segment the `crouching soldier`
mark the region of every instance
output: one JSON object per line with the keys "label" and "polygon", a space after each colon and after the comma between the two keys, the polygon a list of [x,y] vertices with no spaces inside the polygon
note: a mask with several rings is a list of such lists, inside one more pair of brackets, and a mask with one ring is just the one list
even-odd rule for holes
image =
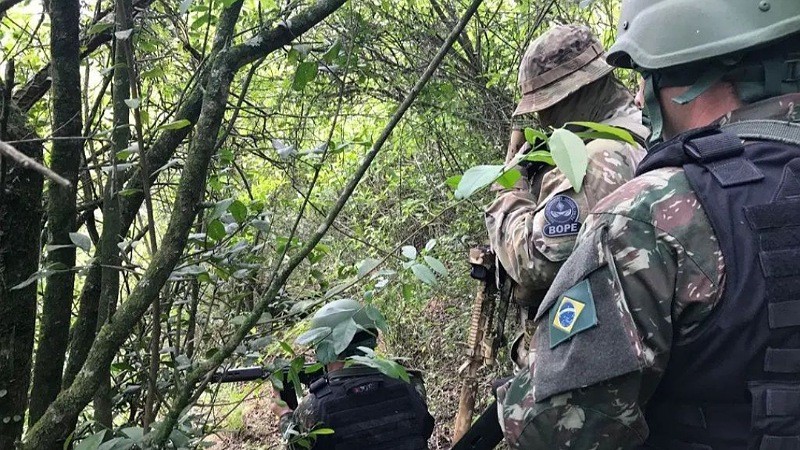
{"label": "crouching soldier", "polygon": [[376,450],[428,450],[427,442],[433,430],[434,420],[427,409],[424,385],[419,373],[410,372],[410,383],[391,377],[373,368],[357,364],[345,368],[345,359],[365,354],[361,348],[375,349],[383,318],[374,307],[349,299],[333,301],[322,307],[312,318],[311,329],[305,336],[319,336],[313,340],[317,362],[325,364],[326,374],[309,386],[309,394],[304,397],[295,410],[278,403],[273,403],[272,410],[280,419],[280,429],[285,440],[294,435],[304,436],[315,429],[325,428],[333,430],[333,434],[317,434],[311,448],[315,450],[371,449]]}

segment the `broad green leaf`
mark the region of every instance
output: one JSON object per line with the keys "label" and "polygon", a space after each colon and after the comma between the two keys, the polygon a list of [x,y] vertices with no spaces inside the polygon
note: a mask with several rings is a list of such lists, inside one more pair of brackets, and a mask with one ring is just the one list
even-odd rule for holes
{"label": "broad green leaf", "polygon": [[130,99],[125,99],[124,102],[130,109],[135,109],[139,108],[141,104],[141,100],[137,98],[128,98]]}
{"label": "broad green leaf", "polygon": [[215,241],[219,241],[225,238],[226,234],[225,228],[223,224],[218,220],[214,220],[208,224],[207,229],[207,236],[211,239]]}
{"label": "broad green leaf", "polygon": [[362,278],[372,271],[381,264],[381,260],[373,258],[365,258],[361,263],[358,268],[358,275],[357,273],[358,278]]}
{"label": "broad green leaf", "polygon": [[425,262],[435,271],[441,275],[445,276],[448,275],[448,271],[442,262],[436,258],[426,255],[424,257]]}
{"label": "broad green leaf", "polygon": [[356,279],[354,278],[348,278],[348,279],[328,290],[325,294],[325,298],[330,298],[346,290],[352,286]]}
{"label": "broad green leaf", "polygon": [[128,450],[132,448],[135,443],[132,439],[127,438],[123,437],[116,437],[105,442],[97,448],[100,450]]}
{"label": "broad green leaf", "polygon": [[105,430],[94,434],[82,440],[75,446],[75,450],[97,450],[103,442],[106,432]]}
{"label": "broad green leaf", "polygon": [[500,165],[480,165],[468,169],[463,175],[455,192],[456,199],[466,199],[479,190],[489,185],[497,179],[503,172],[504,166]]}
{"label": "broad green leaf", "polygon": [[193,1],[194,0],[182,0],[179,7],[179,14],[183,15],[184,14],[188,11]]}
{"label": "broad green leaf", "polygon": [[537,140],[541,142],[545,142],[548,140],[547,136],[543,131],[531,128],[525,128],[524,133],[526,141],[533,146],[537,145]]}
{"label": "broad green leaf", "polygon": [[542,150],[537,150],[539,151],[534,151],[527,154],[521,159],[524,161],[537,162],[541,162],[550,165],[556,165],[550,152]]}
{"label": "broad green leaf", "polygon": [[426,251],[430,251],[434,248],[437,243],[437,240],[435,239],[431,239],[426,243],[425,248]]}
{"label": "broad green leaf", "polygon": [[74,232],[70,232],[69,235],[70,240],[77,246],[86,252],[88,252],[91,250],[92,242],[89,236],[80,233]]}
{"label": "broad green leaf", "polygon": [[229,205],[228,210],[234,218],[236,222],[241,224],[246,220],[248,211],[246,206],[239,200],[235,200]]}
{"label": "broad green leaf", "polygon": [[144,432],[143,428],[136,426],[128,427],[120,430],[124,435],[135,441],[139,442],[143,438]]}
{"label": "broad green leaf", "polygon": [[342,46],[341,40],[337,39],[326,52],[322,55],[322,59],[328,64],[330,64],[338,57],[341,50]]}
{"label": "broad green leaf", "polygon": [[423,282],[430,285],[435,285],[437,282],[435,275],[431,269],[424,265],[420,264],[416,264],[411,266],[411,270],[418,279]]}
{"label": "broad green leaf", "polygon": [[403,256],[407,258],[408,260],[412,260],[416,259],[418,253],[415,247],[410,245],[407,245],[402,247],[401,251]]}
{"label": "broad green leaf", "polygon": [[312,81],[316,78],[318,71],[318,64],[314,61],[304,61],[298,65],[293,82],[292,88],[297,91],[302,91],[308,83]]}
{"label": "broad green leaf", "polygon": [[521,177],[520,170],[512,168],[505,172],[498,178],[497,178],[496,182],[505,188],[508,189],[512,188],[515,184]]}
{"label": "broad green leaf", "polygon": [[346,366],[349,366],[355,363],[376,369],[388,376],[408,382],[410,382],[410,378],[405,368],[396,362],[389,359],[373,355],[367,356],[356,355],[347,358]]}
{"label": "broad green leaf", "polygon": [[329,428],[318,428],[320,429],[315,429],[309,432],[309,435],[315,436],[316,435],[330,435],[334,434],[334,430]]}
{"label": "broad green leaf", "polygon": [[295,344],[302,346],[312,345],[317,341],[331,334],[332,331],[330,327],[318,327],[307,331],[296,338]]}
{"label": "broad green leaf", "polygon": [[99,22],[94,25],[88,30],[87,34],[92,35],[101,33],[115,26],[113,22]]}
{"label": "broad green leaf", "polygon": [[212,220],[220,218],[225,212],[229,210],[229,207],[233,204],[234,200],[233,198],[228,198],[219,201],[215,203],[214,209],[210,215],[206,220]]}
{"label": "broad green leaf", "polygon": [[458,186],[463,176],[464,175],[457,175],[449,177],[445,180],[445,184],[451,188],[455,190]]}
{"label": "broad green leaf", "polygon": [[580,122],[573,122],[567,123],[588,128],[597,132],[593,137],[595,139],[599,138],[608,139],[619,140],[634,145],[638,145],[630,132],[622,128],[616,127],[609,125],[592,122]]}
{"label": "broad green leaf", "polygon": [[125,40],[129,39],[133,32],[133,28],[125,30],[118,31],[114,33],[115,37],[119,40]]}
{"label": "broad green leaf", "polygon": [[333,352],[338,355],[343,352],[348,346],[359,329],[359,328],[354,320],[351,318],[338,324],[331,332],[330,339],[333,345]]}
{"label": "broad green leaf", "polygon": [[550,152],[559,170],[563,172],[575,191],[580,192],[588,166],[588,157],[586,147],[583,141],[576,135],[572,132],[562,128],[554,131],[550,137],[549,142]]}
{"label": "broad green leaf", "polygon": [[366,305],[364,309],[366,313],[368,318],[375,322],[378,329],[384,332],[386,332],[388,328],[385,318],[381,312],[375,307],[371,305]]}
{"label": "broad green leaf", "polygon": [[191,122],[187,119],[181,119],[174,122],[163,125],[157,128],[160,130],[176,130],[184,128],[191,125]]}

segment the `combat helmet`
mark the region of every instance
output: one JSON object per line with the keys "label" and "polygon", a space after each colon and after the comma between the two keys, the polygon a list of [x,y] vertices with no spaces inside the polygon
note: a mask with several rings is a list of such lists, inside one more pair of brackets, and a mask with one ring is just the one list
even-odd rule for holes
{"label": "combat helmet", "polygon": [[311,321],[311,328],[305,333],[296,339],[296,343],[303,345],[310,344],[314,346],[317,360],[323,363],[328,363],[336,359],[354,355],[358,353],[358,347],[374,348],[377,343],[378,330],[385,331],[386,326],[384,317],[374,306],[362,304],[354,299],[340,299],[325,305],[314,314]]}
{"label": "combat helmet", "polygon": [[800,30],[800,0],[623,0],[616,43],[609,49],[607,60],[611,65],[635,69],[645,76],[645,108],[652,124],[651,142],[659,140],[663,123],[657,89],[672,86],[690,86],[689,91],[671,100],[682,105],[692,101],[716,83],[722,80],[735,84],[741,101],[748,103],[783,94],[797,92],[800,88],[800,71],[796,54],[800,49],[800,40],[796,38]]}
{"label": "combat helmet", "polygon": [[553,27],[530,43],[522,59],[519,70],[518,83],[523,96],[512,116],[517,116],[550,108],[578,90],[610,73],[614,69],[604,61],[604,50],[602,45],[593,35],[589,27],[578,25],[559,25]]}

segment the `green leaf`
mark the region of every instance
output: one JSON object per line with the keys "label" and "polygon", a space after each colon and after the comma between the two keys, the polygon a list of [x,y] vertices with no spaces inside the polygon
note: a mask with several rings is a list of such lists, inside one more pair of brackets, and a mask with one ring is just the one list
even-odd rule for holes
{"label": "green leaf", "polygon": [[424,265],[420,264],[416,264],[411,266],[411,270],[418,279],[423,282],[430,285],[434,285],[437,283],[435,275],[431,269]]}
{"label": "green leaf", "polygon": [[124,102],[130,109],[135,109],[139,108],[141,104],[141,100],[137,98],[128,98],[130,99],[125,99]]}
{"label": "green leaf", "polygon": [[214,209],[209,216],[207,220],[212,220],[220,218],[224,212],[229,210],[230,205],[232,205],[235,199],[231,198],[228,198],[219,201],[215,204]]}
{"label": "green leaf", "polygon": [[228,208],[228,210],[234,218],[236,222],[241,224],[246,220],[248,212],[247,208],[242,202],[238,200],[234,200]]}
{"label": "green leaf", "polygon": [[312,345],[331,334],[332,331],[330,327],[318,327],[307,331],[299,336],[295,340],[295,344],[302,346]]}
{"label": "green leaf", "polygon": [[331,332],[330,339],[333,345],[333,350],[336,355],[340,354],[348,347],[356,333],[358,332],[359,328],[355,321],[351,318],[338,324]]}
{"label": "green leaf", "polygon": [[392,360],[374,355],[369,356],[356,355],[347,358],[346,366],[348,366],[354,363],[377,369],[382,373],[390,377],[403,380],[403,381],[410,382],[410,378],[404,367]]}
{"label": "green leaf", "polygon": [[449,187],[455,190],[458,186],[460,182],[463,177],[463,175],[455,175],[450,177],[445,180],[445,184]]}
{"label": "green leaf", "polygon": [[113,22],[98,22],[91,27],[88,31],[89,35],[99,34],[115,26]]}
{"label": "green leaf", "polygon": [[375,269],[381,262],[381,260],[373,258],[365,258],[361,263],[358,268],[358,275],[357,273],[358,278],[362,278]]}
{"label": "green leaf", "polygon": [[226,233],[224,225],[218,220],[214,220],[208,224],[206,232],[208,237],[215,241],[220,241],[226,237]]}
{"label": "green leaf", "polygon": [[526,141],[530,144],[535,147],[537,144],[537,140],[546,142],[548,140],[546,135],[543,131],[531,128],[525,128],[524,133]]}
{"label": "green leaf", "polygon": [[425,255],[424,258],[425,262],[436,272],[444,276],[448,275],[448,271],[441,261],[431,256]]}
{"label": "green leaf", "polygon": [[364,309],[366,314],[369,319],[373,321],[378,329],[384,332],[388,331],[388,326],[384,317],[380,310],[375,307],[371,305],[366,305]]}
{"label": "green leaf", "polygon": [[184,128],[191,125],[191,122],[187,119],[182,119],[163,125],[157,128],[159,130],[176,130]]}
{"label": "green leaf", "polygon": [[403,299],[407,301],[412,299],[413,295],[413,286],[410,284],[403,284],[402,289],[402,291]]}
{"label": "green leaf", "polygon": [[143,71],[142,70],[141,77],[145,79],[149,78],[155,78],[164,76],[165,74],[163,67],[159,66],[157,66],[152,69]]}
{"label": "green leaf", "polygon": [[341,40],[337,39],[331,46],[322,56],[322,60],[329,64],[330,64],[338,57],[341,50],[342,46]]}
{"label": "green leaf", "polygon": [[131,426],[133,427],[128,427],[121,429],[121,433],[133,440],[139,442],[143,438],[144,432],[143,428],[136,426]]}
{"label": "green leaf", "polygon": [[306,61],[299,64],[293,81],[292,88],[297,91],[302,91],[308,83],[312,81],[316,78],[318,71],[318,64],[314,61]]}
{"label": "green leaf", "polygon": [[[638,144],[631,134],[627,130],[609,125],[592,122],[584,122],[580,121],[578,122],[569,122],[568,124],[576,125],[591,129],[598,133],[592,133],[592,138],[597,139],[609,139],[622,141],[634,145]],[[584,133],[577,133],[580,135]]]}
{"label": "green leaf", "polygon": [[182,0],[179,7],[179,14],[182,15],[186,13],[189,9],[191,5],[193,0]]}
{"label": "green leaf", "polygon": [[588,157],[586,147],[582,139],[572,132],[562,128],[554,131],[551,136],[548,143],[550,148],[550,152],[559,170],[563,172],[575,191],[580,192],[588,166]]}
{"label": "green leaf", "polygon": [[106,432],[105,430],[94,434],[80,441],[80,442],[76,447],[75,445],[75,450],[97,450],[103,442]]}
{"label": "green leaf", "polygon": [[321,435],[330,435],[334,434],[334,430],[329,428],[318,428],[320,429],[315,429],[310,432],[309,433],[310,436]]}
{"label": "green leaf", "polygon": [[555,162],[550,152],[543,150],[538,150],[529,153],[525,155],[522,159],[522,161],[539,162],[554,166]]}
{"label": "green leaf", "polygon": [[418,253],[415,247],[410,245],[407,245],[402,247],[401,251],[403,256],[410,260],[412,260],[416,259]]}
{"label": "green leaf", "polygon": [[80,233],[74,232],[70,232],[69,235],[70,240],[78,247],[88,253],[91,250],[92,242],[89,236]]}
{"label": "green leaf", "polygon": [[497,178],[496,182],[505,188],[508,189],[512,188],[515,184],[521,177],[521,173],[518,169],[512,168],[505,172],[498,178]]}
{"label": "green leaf", "polygon": [[430,251],[434,248],[437,243],[437,240],[433,238],[426,243],[425,248],[426,251]]}
{"label": "green leaf", "polygon": [[456,199],[466,199],[479,190],[489,185],[497,179],[503,172],[504,166],[500,165],[480,165],[468,169],[463,175],[455,192]]}
{"label": "green leaf", "polygon": [[290,355],[294,356],[295,354],[294,350],[292,349],[290,345],[283,341],[279,341],[279,345],[284,351],[286,353]]}

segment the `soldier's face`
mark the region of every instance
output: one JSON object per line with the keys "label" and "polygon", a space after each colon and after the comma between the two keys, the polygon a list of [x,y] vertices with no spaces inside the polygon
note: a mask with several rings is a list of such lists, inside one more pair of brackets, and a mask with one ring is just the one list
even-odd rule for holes
{"label": "soldier's face", "polygon": [[644,106],[644,99],[645,79],[643,78],[639,81],[639,85],[634,99],[635,106],[641,110]]}
{"label": "soldier's face", "polygon": [[665,139],[669,139],[685,131],[710,125],[726,114],[743,106],[734,87],[730,83],[720,82],[710,88],[691,102],[681,105],[672,100],[687,91],[691,87],[664,87],[659,90],[660,100],[663,118],[663,134]]}

